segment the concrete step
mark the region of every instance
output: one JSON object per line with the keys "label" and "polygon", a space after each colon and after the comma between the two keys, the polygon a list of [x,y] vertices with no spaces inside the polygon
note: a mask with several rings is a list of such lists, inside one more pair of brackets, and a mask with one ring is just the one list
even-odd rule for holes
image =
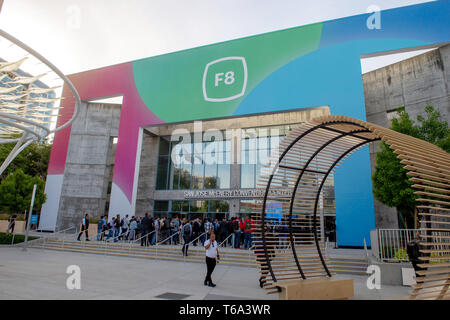
{"label": "concrete step", "polygon": [[[46,239],[45,243],[38,241],[30,243],[30,247],[40,248],[52,250],[77,252],[95,254],[111,255],[152,259],[193,262],[204,263],[205,251],[201,246],[189,246],[188,257],[183,257],[181,251],[182,245],[163,245],[142,247],[140,244],[130,244],[125,242],[109,243],[97,241],[86,241],[51,239]],[[334,256],[328,258],[328,266],[331,272],[335,273],[360,274],[366,274],[368,264],[366,259],[358,258],[342,258]],[[221,258],[220,263],[249,267],[257,267],[256,258],[252,251],[244,250],[239,250],[231,248],[220,248],[220,254]]]}
{"label": "concrete step", "polygon": [[[138,250],[156,252],[176,252],[177,254],[181,252],[182,246],[166,246],[162,245],[158,246],[151,246],[143,247],[139,245],[131,245],[124,243],[108,243],[106,246],[108,250],[131,250]],[[74,246],[84,248],[97,248],[105,250],[105,243],[95,242],[64,241],[64,242],[56,240],[50,240],[45,243],[45,245],[70,246]],[[224,249],[220,248],[220,255],[224,257],[228,257],[228,256],[237,258],[246,257],[253,257],[253,252],[246,250]],[[204,249],[202,248],[190,246],[188,252],[197,253],[204,256]]]}
{"label": "concrete step", "polygon": [[[189,254],[185,259],[181,254],[174,254],[160,253],[156,254],[152,252],[142,252],[119,250],[106,250],[108,251],[92,248],[85,248],[78,246],[64,246],[46,245],[43,249],[53,250],[74,252],[94,254],[110,255],[132,257],[144,258],[151,259],[172,260],[176,261],[197,262],[204,262],[204,255],[193,255]],[[257,265],[249,260],[224,258],[221,257],[220,263],[227,264],[231,264],[243,266],[255,267]],[[42,248],[41,246],[35,246],[29,247]]]}

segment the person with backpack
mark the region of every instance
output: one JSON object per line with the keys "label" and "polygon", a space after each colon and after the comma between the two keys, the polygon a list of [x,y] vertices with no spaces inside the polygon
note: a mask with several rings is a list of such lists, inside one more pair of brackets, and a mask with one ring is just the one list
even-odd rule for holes
{"label": "person with backpack", "polygon": [[115,221],[115,217],[112,217],[111,221],[108,223],[107,227],[109,231],[107,237],[106,241],[107,240],[108,240],[113,237],[114,237],[114,229]]}
{"label": "person with backpack", "polygon": [[7,233],[6,231],[7,235],[10,231],[12,235],[14,233],[15,223],[15,222],[17,218],[17,214],[15,212],[13,215],[8,218],[8,224]]}
{"label": "person with backpack", "polygon": [[[221,244],[227,237],[228,236],[227,231],[227,221],[224,219],[222,219],[219,224],[218,232],[219,234],[219,240]],[[226,247],[226,242],[225,245]]]}
{"label": "person with backpack", "polygon": [[[196,218],[193,222],[192,226],[193,232],[192,230],[192,235],[193,239],[196,239],[199,235],[200,229],[200,225],[199,218]],[[192,244],[195,246],[197,246],[197,241],[196,241]]]}
{"label": "person with backpack", "polygon": [[181,228],[182,232],[182,235],[184,243],[182,248],[183,256],[188,256],[188,251],[189,243],[191,240],[193,233],[193,229],[191,223],[185,219],[184,220]]}
{"label": "person with backpack", "polygon": [[234,238],[233,221],[231,220],[227,220],[226,223],[227,236],[231,235],[231,237],[227,241],[230,247],[233,247],[234,245]]}
{"label": "person with backpack", "polygon": [[97,223],[97,241],[103,240],[103,237],[104,227],[106,223],[104,216],[101,216]]}
{"label": "person with backpack", "polygon": [[155,218],[157,219],[154,219],[155,241],[155,243],[159,242],[160,236],[160,226],[161,226],[160,222],[160,218]]}
{"label": "person with backpack", "polygon": [[83,233],[85,233],[85,240],[90,242],[88,234],[89,224],[89,215],[86,213],[84,218],[82,219],[82,223],[80,232],[78,236],[77,240],[80,241],[80,238]]}
{"label": "person with backpack", "polygon": [[145,213],[145,215],[141,222],[140,227],[141,225],[140,231],[141,229],[141,246],[148,246],[148,238],[147,236],[149,232],[149,226],[148,228],[149,222],[149,217],[148,213]]}
{"label": "person with backpack", "polygon": [[415,236],[415,237],[411,242],[407,243],[407,251],[408,257],[415,271],[416,275],[416,277],[419,276],[417,272],[423,270],[418,264],[420,263],[419,256],[420,258],[420,233],[416,231]]}
{"label": "person with backpack", "polygon": [[116,217],[114,227],[114,242],[117,242],[118,240],[118,236],[120,235],[121,225],[121,221],[119,213]]}
{"label": "person with backpack", "polygon": [[241,223],[239,218],[236,218],[233,222],[234,240],[234,248],[239,249],[240,249],[241,237]]}
{"label": "person with backpack", "polygon": [[156,237],[155,226],[153,216],[152,218],[149,214],[149,219],[147,223],[148,234],[147,239],[148,243],[151,245],[155,245]]}
{"label": "person with backpack", "polygon": [[[209,235],[214,229],[213,230],[213,225],[211,221],[209,220],[211,219],[205,219],[204,228],[204,232],[206,232],[206,236],[209,237]],[[204,244],[204,241],[203,242]]]}
{"label": "person with backpack", "polygon": [[133,216],[130,221],[130,231],[128,239],[131,240],[135,240],[137,225],[137,223],[135,217]]}
{"label": "person with backpack", "polygon": [[248,218],[247,218],[244,223],[244,249],[249,249],[252,245],[252,221]]}
{"label": "person with backpack", "polygon": [[128,213],[122,220],[121,225],[121,229],[122,235],[121,239],[123,239],[127,240],[128,238],[128,230],[129,226]]}
{"label": "person with backpack", "polygon": [[171,241],[173,245],[178,245],[179,235],[174,235],[179,231],[180,223],[178,217],[176,217],[172,220],[171,225],[171,237],[172,235]]}

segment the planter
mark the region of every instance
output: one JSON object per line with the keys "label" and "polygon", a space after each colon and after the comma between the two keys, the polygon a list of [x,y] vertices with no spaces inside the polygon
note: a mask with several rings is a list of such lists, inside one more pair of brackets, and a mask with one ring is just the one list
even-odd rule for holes
{"label": "planter", "polygon": [[[16,221],[15,224],[14,232],[17,233],[21,233],[25,232],[25,225],[26,227],[25,221]],[[0,232],[4,232],[6,233],[9,223],[7,220],[0,220]]]}

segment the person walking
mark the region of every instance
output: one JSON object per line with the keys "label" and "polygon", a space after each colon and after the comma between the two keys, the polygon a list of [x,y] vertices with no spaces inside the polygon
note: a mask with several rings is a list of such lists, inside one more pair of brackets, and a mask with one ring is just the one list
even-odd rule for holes
{"label": "person walking", "polygon": [[131,240],[135,240],[136,236],[137,222],[134,216],[133,216],[130,222],[130,231],[128,239]]}
{"label": "person walking", "polygon": [[248,218],[247,218],[244,223],[244,249],[249,249],[252,245],[252,229],[253,229],[252,225],[252,221]]}
{"label": "person walking", "polygon": [[143,219],[141,221],[141,246],[148,246],[148,236],[147,236],[149,232],[149,218],[148,213],[145,213],[145,215]]}
{"label": "person walking", "polygon": [[178,243],[179,236],[178,235],[174,235],[179,231],[180,223],[178,217],[176,217],[172,220],[171,224],[172,230],[171,229],[171,234],[172,238],[171,241],[173,245],[177,245]]}
{"label": "person walking", "polygon": [[233,221],[234,239],[234,248],[239,249],[240,249],[241,239],[241,225],[240,220],[241,219],[237,218]]}
{"label": "person walking", "polygon": [[184,219],[182,227],[181,226],[183,240],[184,242],[182,250],[184,256],[188,256],[188,252],[189,242],[190,242],[193,235],[193,229],[191,223],[185,219]]}
{"label": "person walking", "polygon": [[127,240],[128,240],[128,235],[129,221],[128,214],[126,214],[125,218],[122,219],[121,227],[122,237],[120,238]]}
{"label": "person walking", "polygon": [[[224,242],[228,235],[227,232],[227,223],[225,219],[222,219],[219,224],[219,229],[218,227],[219,233],[219,239],[220,243]],[[226,242],[225,245],[226,247]]]}
{"label": "person walking", "polygon": [[114,227],[114,242],[117,242],[118,240],[118,236],[120,235],[121,223],[120,215],[118,214],[116,217]]}
{"label": "person walking", "polygon": [[155,237],[155,241],[154,241],[155,243],[159,242],[160,238],[160,233],[159,235],[160,229],[160,218],[156,218],[155,220],[154,218],[154,223]]}
{"label": "person walking", "polygon": [[217,286],[212,281],[211,277],[214,270],[217,262],[216,259],[219,260],[220,258],[218,250],[218,244],[216,240],[216,237],[214,232],[212,232],[209,239],[205,241],[204,246],[206,250],[206,259],[207,273],[204,282],[205,287],[206,286],[213,287]]}
{"label": "person walking", "polygon": [[148,245],[154,245],[155,243],[156,236],[155,235],[155,230],[153,216],[152,218],[148,212],[148,220],[146,221],[147,227],[147,240],[146,240]]}
{"label": "person walking", "polygon": [[[206,219],[204,225],[204,232],[206,233],[205,238],[209,238],[210,233],[213,232],[214,232],[214,228],[212,222],[211,223],[210,219]],[[204,243],[206,239],[204,239],[202,243],[204,246]]]}
{"label": "person walking", "polygon": [[418,271],[420,271],[424,269],[419,266],[420,262],[419,258],[420,256],[420,233],[416,231],[414,239],[408,243],[407,244],[407,251],[408,257],[415,271],[416,277],[419,276]]}
{"label": "person walking", "polygon": [[101,216],[97,223],[97,241],[103,240],[103,235],[104,227],[106,223],[104,216]]}
{"label": "person walking", "polygon": [[108,222],[107,227],[108,231],[106,241],[107,241],[114,236],[114,225],[115,217],[111,217],[113,218]]}
{"label": "person walking", "polygon": [[6,231],[7,235],[10,231],[12,235],[14,233],[15,223],[15,222],[17,218],[17,214],[15,212],[13,215],[8,218],[8,224],[7,233]]}
{"label": "person walking", "polygon": [[230,247],[233,247],[234,245],[234,239],[233,222],[231,220],[227,220],[226,223],[227,232],[227,236],[231,235],[231,237],[227,241]]}
{"label": "person walking", "polygon": [[[200,225],[199,218],[196,218],[193,223],[192,226],[193,232],[192,236],[195,240],[199,235],[200,229]],[[197,241],[196,241],[192,244],[195,246],[197,246]]]}
{"label": "person walking", "polygon": [[86,213],[84,218],[82,220],[81,230],[78,236],[77,240],[80,241],[80,238],[83,233],[85,233],[85,239],[86,241],[90,241],[88,237],[89,219],[89,215]]}

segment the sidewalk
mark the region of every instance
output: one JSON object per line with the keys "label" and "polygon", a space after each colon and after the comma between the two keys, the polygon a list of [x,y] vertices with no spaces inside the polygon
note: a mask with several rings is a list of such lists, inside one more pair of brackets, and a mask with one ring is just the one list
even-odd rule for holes
{"label": "sidewalk", "polygon": [[[258,286],[258,274],[256,269],[230,266],[218,264],[212,278],[218,286],[214,288],[204,287],[203,282],[207,266],[196,263],[190,263],[126,258],[35,249],[30,249],[26,252],[22,252],[20,247],[0,247],[0,254],[2,258],[0,265],[0,299],[161,299],[157,297],[165,293],[167,297],[177,298],[207,300],[258,299],[278,299],[277,295],[267,295],[265,291]],[[367,289],[366,284],[367,276],[349,276],[338,275],[337,277],[343,279],[353,278],[355,282],[355,299],[387,299],[408,295],[409,288],[398,286],[383,286],[380,291]],[[81,269],[81,290],[67,290],[66,281],[69,276],[66,272],[67,265],[79,265]],[[173,294],[181,294],[186,296],[177,296]]]}

